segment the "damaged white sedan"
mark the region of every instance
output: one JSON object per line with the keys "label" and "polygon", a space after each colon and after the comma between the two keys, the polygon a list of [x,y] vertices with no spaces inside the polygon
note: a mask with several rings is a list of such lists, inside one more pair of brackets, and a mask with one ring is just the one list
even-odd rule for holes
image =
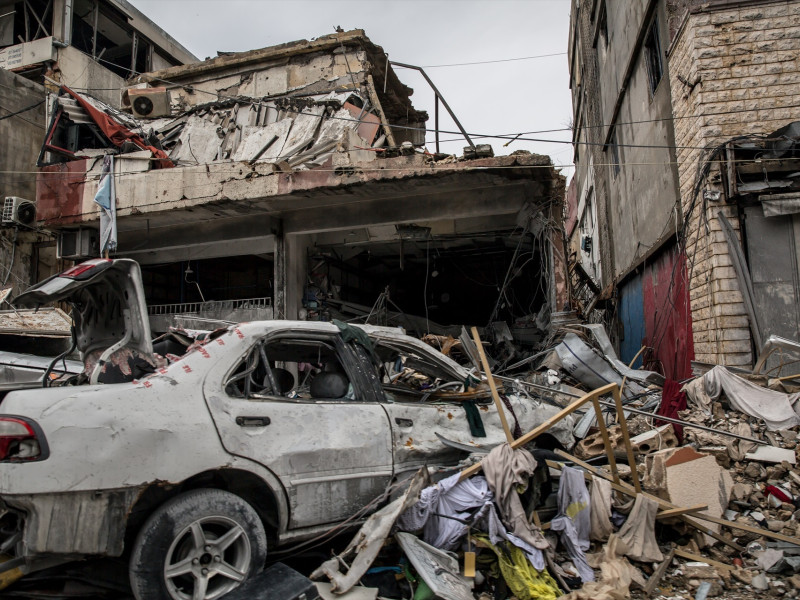
{"label": "damaged white sedan", "polygon": [[[469,446],[491,446],[506,440],[486,384],[446,356],[395,329],[314,322],[272,321],[245,323],[217,332],[171,365],[159,367],[152,354],[138,267],[132,260],[94,261],[83,270],[68,272],[37,285],[20,298],[26,305],[61,299],[74,305],[76,344],[86,365],[85,384],[10,392],[0,405],[0,553],[0,582],[61,562],[93,556],[129,556],[131,586],[137,600],[209,600],[222,596],[262,568],[268,548],[315,536],[344,520],[362,516],[380,506],[394,482],[423,465],[453,467],[464,454],[455,444],[445,445],[441,438]],[[508,420],[528,431],[558,410],[509,394]],[[568,425],[554,434],[565,447],[571,442]]]}

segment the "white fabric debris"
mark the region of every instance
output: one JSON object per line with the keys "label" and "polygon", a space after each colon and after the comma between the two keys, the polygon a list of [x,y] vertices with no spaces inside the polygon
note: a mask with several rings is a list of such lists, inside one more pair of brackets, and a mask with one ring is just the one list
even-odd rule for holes
{"label": "white fabric debris", "polygon": [[786,394],[761,387],[732,373],[723,366],[716,366],[703,376],[692,381],[682,388],[687,394],[689,400],[709,414],[712,401],[718,399],[723,391],[733,409],[763,420],[771,431],[786,429],[800,424],[800,419],[794,407],[800,398],[800,393]]}
{"label": "white fabric debris", "polygon": [[458,545],[459,541],[467,532],[472,515],[472,510],[492,503],[494,497],[488,486],[486,479],[480,476],[458,482],[461,475],[457,473],[423,490],[417,503],[400,516],[397,523],[401,530],[410,531],[424,530],[423,537],[425,542],[437,548],[453,551]]}

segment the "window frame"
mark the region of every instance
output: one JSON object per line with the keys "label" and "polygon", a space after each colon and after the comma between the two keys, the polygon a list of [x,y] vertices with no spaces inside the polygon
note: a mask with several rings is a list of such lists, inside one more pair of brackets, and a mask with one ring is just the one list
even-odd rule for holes
{"label": "window frame", "polygon": [[650,96],[654,96],[660,83],[664,78],[664,69],[659,31],[659,23],[658,16],[655,15],[650,24],[643,44],[644,54],[644,61],[646,66]]}

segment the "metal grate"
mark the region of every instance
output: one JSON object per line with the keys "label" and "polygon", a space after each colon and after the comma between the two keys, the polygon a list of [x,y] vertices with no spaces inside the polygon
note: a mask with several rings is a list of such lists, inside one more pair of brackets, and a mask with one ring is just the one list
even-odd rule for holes
{"label": "metal grate", "polygon": [[148,315],[203,314],[234,311],[245,309],[262,309],[271,308],[272,304],[272,298],[268,297],[234,300],[173,304],[151,305],[148,308]]}

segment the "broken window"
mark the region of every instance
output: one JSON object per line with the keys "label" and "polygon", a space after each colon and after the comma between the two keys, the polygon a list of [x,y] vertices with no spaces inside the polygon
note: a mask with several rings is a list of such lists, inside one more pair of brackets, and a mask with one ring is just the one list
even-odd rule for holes
{"label": "broken window", "polygon": [[447,392],[456,393],[463,391],[465,382],[457,379],[454,373],[433,359],[433,357],[416,349],[387,342],[380,342],[375,349],[383,364],[382,386],[388,400],[395,402],[423,402],[430,399],[441,401]]}
{"label": "broken window", "polygon": [[52,27],[52,16],[53,0],[27,0],[23,2],[10,2],[0,0],[0,47],[9,46],[31,41],[50,36]]}
{"label": "broken window", "polygon": [[107,3],[102,3],[98,0],[74,0],[71,37],[71,44],[76,48],[97,59],[107,68],[124,77],[129,77],[134,74],[151,70],[152,45],[130,26],[126,16]]}
{"label": "broken window", "polygon": [[325,400],[356,399],[350,374],[339,357],[335,340],[315,338],[299,339],[296,335],[291,338],[283,337],[260,340],[235,368],[225,387],[227,393],[232,396],[254,400],[283,399],[310,400]]}
{"label": "broken window", "polygon": [[663,76],[663,68],[658,30],[658,20],[656,16],[653,20],[648,31],[644,46],[649,82],[650,94],[654,94],[657,87]]}

